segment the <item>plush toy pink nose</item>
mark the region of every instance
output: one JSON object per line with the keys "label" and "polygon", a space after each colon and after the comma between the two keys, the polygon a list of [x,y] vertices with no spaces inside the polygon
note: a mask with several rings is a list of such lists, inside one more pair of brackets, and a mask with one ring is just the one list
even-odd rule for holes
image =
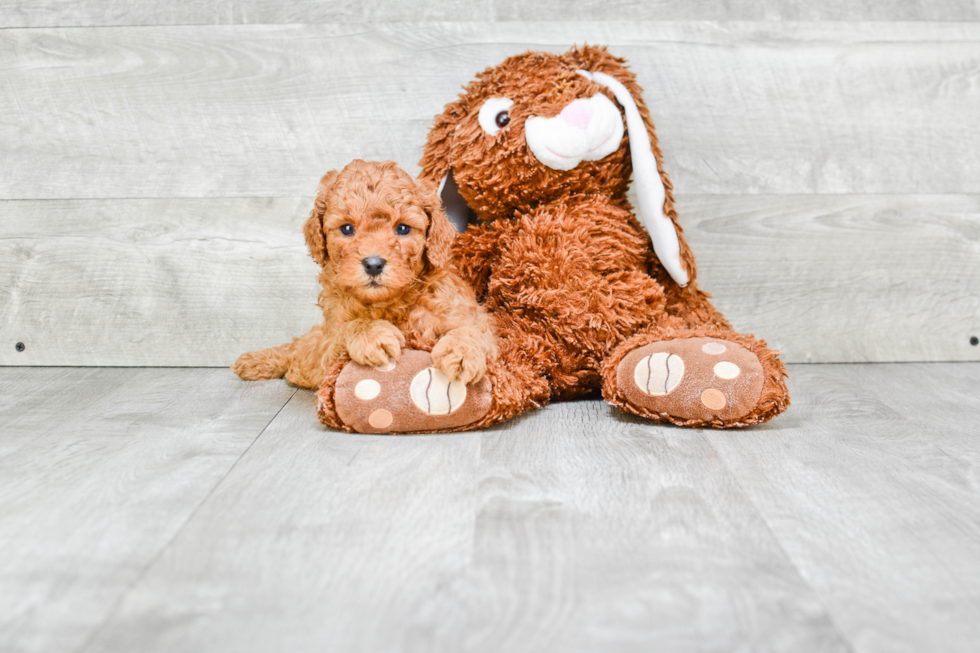
{"label": "plush toy pink nose", "polygon": [[559,117],[565,122],[579,129],[584,130],[588,127],[590,121],[593,114],[593,110],[590,102],[586,99],[577,99],[569,104],[560,112]]}

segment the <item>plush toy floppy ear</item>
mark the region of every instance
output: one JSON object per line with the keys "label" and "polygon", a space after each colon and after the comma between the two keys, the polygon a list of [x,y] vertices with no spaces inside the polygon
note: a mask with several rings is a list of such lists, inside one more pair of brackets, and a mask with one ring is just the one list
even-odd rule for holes
{"label": "plush toy floppy ear", "polygon": [[304,234],[311,256],[320,267],[325,266],[328,259],[325,236],[323,226],[323,219],[326,211],[327,197],[335,182],[338,175],[338,171],[330,171],[321,179],[314,207],[304,227]]}
{"label": "plush toy floppy ear", "polygon": [[418,187],[423,202],[423,206],[429,220],[426,232],[426,246],[425,255],[430,264],[435,268],[440,269],[448,267],[450,262],[452,244],[455,237],[455,232],[447,217],[435,185],[424,179],[419,179],[415,182]]}
{"label": "plush toy floppy ear", "polygon": [[637,196],[639,217],[651,237],[655,253],[666,270],[680,287],[686,287],[696,271],[693,256],[680,234],[680,229],[676,222],[669,182],[661,169],[660,154],[647,110],[633,75],[616,59],[603,49],[586,47],[568,53],[586,68],[578,70],[580,74],[610,90],[624,111],[629,139],[635,189]]}

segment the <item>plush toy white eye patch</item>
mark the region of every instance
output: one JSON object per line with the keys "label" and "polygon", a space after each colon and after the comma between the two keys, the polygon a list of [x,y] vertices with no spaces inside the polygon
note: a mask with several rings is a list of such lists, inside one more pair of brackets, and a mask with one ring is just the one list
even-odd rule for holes
{"label": "plush toy white eye patch", "polygon": [[489,98],[482,106],[479,111],[478,120],[481,127],[487,134],[494,135],[499,132],[501,128],[505,127],[510,121],[508,110],[513,104],[513,101],[507,98]]}
{"label": "plush toy white eye patch", "polygon": [[525,136],[527,144],[535,158],[550,168],[564,171],[571,170],[583,161],[594,161],[604,158],[619,148],[624,132],[623,122],[619,109],[604,94],[598,93],[592,97],[577,99],[565,106],[559,115],[552,118],[532,117],[525,122]]}

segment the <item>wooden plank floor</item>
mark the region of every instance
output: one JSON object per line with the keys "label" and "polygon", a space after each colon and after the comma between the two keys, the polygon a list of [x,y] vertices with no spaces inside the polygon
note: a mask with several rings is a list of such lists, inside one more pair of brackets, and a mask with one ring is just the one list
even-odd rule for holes
{"label": "wooden plank floor", "polygon": [[223,369],[0,368],[0,651],[600,651],[975,651],[980,632],[980,364],[975,363],[792,365],[793,406],[787,414],[762,427],[735,433],[659,427],[622,414],[596,399],[556,405],[494,429],[466,434],[407,437],[359,436],[322,430],[316,421],[312,394],[279,382],[245,383]]}

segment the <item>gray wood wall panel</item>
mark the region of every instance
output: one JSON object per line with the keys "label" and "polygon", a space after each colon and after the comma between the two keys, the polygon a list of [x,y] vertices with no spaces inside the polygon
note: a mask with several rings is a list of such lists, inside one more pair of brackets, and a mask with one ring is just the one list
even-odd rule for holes
{"label": "gray wood wall panel", "polygon": [[395,159],[413,173],[433,117],[478,70],[529,48],[563,51],[575,42],[608,43],[636,69],[659,128],[668,169],[681,193],[743,194],[844,193],[980,193],[980,86],[970,81],[980,62],[980,23],[935,23],[597,22],[487,23],[54,29],[1,30],[0,151],[4,152],[0,199],[131,197],[271,196],[308,193],[310,175],[356,158]]}
{"label": "gray wood wall panel", "polygon": [[783,416],[742,436],[718,432],[705,433],[799,570],[820,596],[834,623],[856,651],[975,651],[980,635],[980,464],[976,420],[980,410],[980,367],[970,364],[946,365],[900,365],[799,366],[792,368],[795,405]]}
{"label": "gray wood wall panel", "polygon": [[295,391],[284,384],[245,384],[226,370],[147,370],[7,369],[0,373],[0,645],[4,652],[43,651],[77,651],[111,613],[122,596],[167,545]]}
{"label": "gray wood wall panel", "polygon": [[[0,304],[0,364],[131,365],[230,365],[243,351],[278,344],[300,334],[323,318],[316,305],[318,268],[308,256],[301,229],[312,205],[312,196],[308,199],[109,200],[79,201],[5,202],[0,207],[4,214],[0,239],[0,286],[8,299]],[[307,181],[314,190],[319,176],[313,173]],[[15,351],[15,342],[25,343],[24,352]]]}
{"label": "gray wood wall panel", "polygon": [[409,0],[235,0],[220,0],[204,3],[187,0],[172,0],[164,5],[141,3],[130,0],[41,0],[28,3],[21,0],[0,0],[0,27],[80,27],[106,25],[261,24],[373,21],[383,22],[432,20],[483,21],[571,20],[594,21],[663,20],[783,20],[798,21],[828,20],[921,21],[974,21],[980,19],[980,12],[974,0],[893,0],[877,2],[857,2],[841,0],[813,3],[796,0],[693,0],[681,3],[664,0],[589,0],[569,2],[565,0],[436,0],[420,3]]}
{"label": "gray wood wall panel", "polygon": [[943,0],[936,2],[925,0],[886,0],[882,2],[854,2],[847,0],[832,0],[817,3],[794,0],[697,0],[690,2],[670,2],[666,0],[590,0],[527,2],[520,0],[494,0],[493,9],[497,20],[554,20],[557,16],[564,20],[606,21],[651,20],[686,20],[737,21],[754,20],[777,21],[916,21],[924,20],[943,21],[974,21],[980,19],[980,9],[975,0]]}
{"label": "gray wood wall panel", "polygon": [[[0,304],[0,365],[230,365],[241,352],[285,342],[318,322],[316,266],[309,258],[300,232],[313,198],[220,198],[212,199],[32,201],[1,203],[4,219],[0,224],[0,284],[8,300]],[[968,341],[980,331],[980,198],[974,195],[926,196],[681,196],[679,200],[682,222],[699,261],[701,284],[739,330],[757,333],[794,362],[980,360],[980,349]],[[26,344],[25,352],[15,350],[17,341]],[[318,173],[307,180],[316,185]]]}
{"label": "gray wood wall panel", "polygon": [[[215,0],[209,3],[190,0],[173,0],[164,4],[140,2],[136,0],[42,0],[28,3],[21,0],[0,0],[0,27],[56,27],[190,25],[204,25],[308,23],[423,21],[475,21],[494,20],[493,0],[432,0],[425,2],[406,0]],[[936,13],[970,19],[969,0],[945,0],[946,4],[937,10],[927,10],[923,7],[912,9],[908,14],[925,16]]]}
{"label": "gray wood wall panel", "polygon": [[848,651],[822,605],[788,560],[715,452],[698,431],[663,430],[632,420],[609,419],[608,407],[597,401],[555,406],[501,429],[445,436],[396,438],[319,432],[312,394],[300,391],[144,578],[135,586],[85,651],[190,651],[209,641],[215,650],[366,651],[675,651],[732,650],[731,642],[752,643],[753,650]]}
{"label": "gray wood wall panel", "polygon": [[954,360],[980,360],[980,347],[970,345],[970,337],[980,335],[980,196],[953,195],[813,196],[711,196],[681,197],[679,203],[683,224],[699,261],[700,285],[714,296],[715,303],[738,330],[757,333],[793,362],[858,362]]}

